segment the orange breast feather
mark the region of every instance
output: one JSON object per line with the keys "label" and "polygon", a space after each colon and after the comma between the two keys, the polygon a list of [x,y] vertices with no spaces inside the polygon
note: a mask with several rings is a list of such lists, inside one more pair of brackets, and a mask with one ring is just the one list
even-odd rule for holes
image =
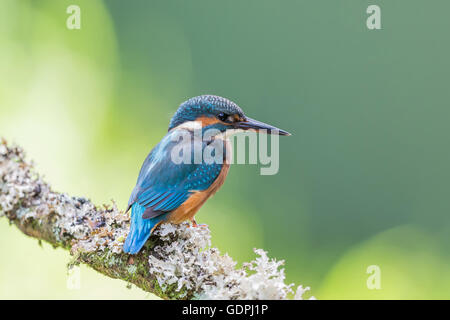
{"label": "orange breast feather", "polygon": [[[174,223],[180,223],[187,220],[192,220],[195,214],[206,201],[210,197],[218,191],[223,184],[228,173],[229,168],[229,164],[224,158],[224,163],[220,172],[216,180],[212,183],[210,187],[205,190],[201,191],[197,191],[192,195],[179,207],[171,213],[168,217],[167,221]],[[229,152],[230,148],[228,141],[224,141],[227,149],[227,153]]]}

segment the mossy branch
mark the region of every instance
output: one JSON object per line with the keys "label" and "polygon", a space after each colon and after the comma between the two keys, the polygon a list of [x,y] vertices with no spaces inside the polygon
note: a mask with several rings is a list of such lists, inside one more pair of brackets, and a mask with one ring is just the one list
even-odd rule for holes
{"label": "mossy branch", "polygon": [[[26,161],[23,150],[16,146],[9,146],[3,138],[0,143],[0,215],[5,217],[27,235],[47,242],[54,246],[69,250],[74,257],[74,264],[83,263],[105,275],[129,282],[146,291],[165,299],[189,299],[198,298],[221,299],[286,299],[287,295],[293,292],[290,285],[285,284],[284,270],[279,268],[284,262],[269,259],[263,250],[254,250],[260,257],[240,268],[236,268],[236,263],[227,255],[221,255],[217,249],[210,246],[210,234],[208,228],[189,228],[187,223],[179,225],[165,224],[159,227],[139,254],[131,256],[122,251],[122,245],[129,229],[129,216],[117,208],[114,202],[110,205],[96,206],[84,197],[73,197],[53,191],[34,170],[32,163]],[[299,286],[295,297],[300,299],[306,290]]]}

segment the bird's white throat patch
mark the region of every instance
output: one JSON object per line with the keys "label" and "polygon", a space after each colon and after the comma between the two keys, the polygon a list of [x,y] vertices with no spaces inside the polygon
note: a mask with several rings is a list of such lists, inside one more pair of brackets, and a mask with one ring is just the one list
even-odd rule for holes
{"label": "bird's white throat patch", "polygon": [[188,130],[190,131],[202,129],[202,123],[199,121],[188,121],[179,125],[171,130],[180,130],[178,129]]}

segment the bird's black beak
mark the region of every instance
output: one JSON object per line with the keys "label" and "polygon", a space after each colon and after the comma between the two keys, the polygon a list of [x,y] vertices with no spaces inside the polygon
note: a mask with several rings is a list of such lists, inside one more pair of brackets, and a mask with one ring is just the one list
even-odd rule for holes
{"label": "bird's black beak", "polygon": [[244,121],[239,122],[235,123],[235,127],[239,129],[248,130],[253,130],[257,131],[266,130],[268,134],[274,134],[286,136],[290,136],[291,135],[289,132],[282,130],[278,128],[262,122],[246,117]]}

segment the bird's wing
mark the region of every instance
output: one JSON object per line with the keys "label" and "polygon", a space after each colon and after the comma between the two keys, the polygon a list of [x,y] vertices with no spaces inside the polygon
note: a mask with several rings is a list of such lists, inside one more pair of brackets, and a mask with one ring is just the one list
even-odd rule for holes
{"label": "bird's wing", "polygon": [[[201,191],[207,189],[217,178],[224,164],[218,163],[207,164],[203,162],[199,164],[190,163],[186,164],[183,163],[177,164],[173,162],[171,157],[172,151],[177,144],[180,148],[180,142],[172,141],[171,133],[168,133],[158,145],[150,152],[141,169],[136,186],[130,198],[129,206],[136,202],[146,208],[142,218],[148,219],[156,217],[167,212],[173,211],[186,201],[195,191]],[[192,144],[190,150],[193,159],[194,146]],[[202,151],[204,146],[203,141],[200,146]]]}

